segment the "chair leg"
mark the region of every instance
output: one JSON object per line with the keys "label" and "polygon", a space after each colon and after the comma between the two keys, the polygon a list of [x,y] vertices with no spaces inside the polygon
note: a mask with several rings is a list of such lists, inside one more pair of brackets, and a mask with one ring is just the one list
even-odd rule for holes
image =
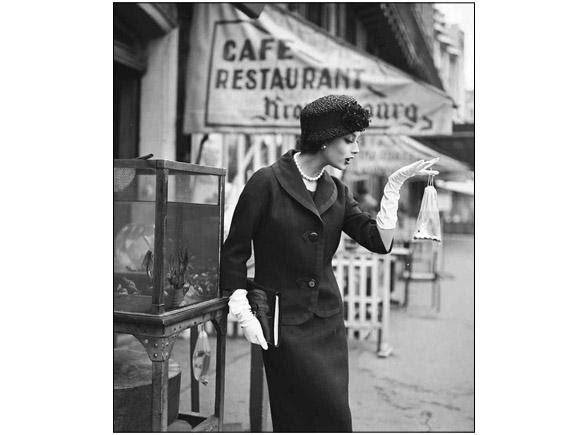
{"label": "chair leg", "polygon": [[[377,352],[380,352],[382,343],[382,328],[378,328],[377,335]],[[383,312],[382,305],[381,301],[379,304],[378,302],[378,317],[377,321],[382,323]]]}
{"label": "chair leg", "polygon": [[[403,308],[407,308],[409,303],[409,288],[410,278],[412,270],[412,263],[413,257],[411,253],[405,260],[404,266],[405,286],[404,291],[404,295]],[[409,248],[409,244],[405,242],[404,247]]]}
{"label": "chair leg", "polygon": [[436,309],[437,313],[439,313],[441,308],[441,289],[440,282],[436,280],[434,283],[436,296]]}

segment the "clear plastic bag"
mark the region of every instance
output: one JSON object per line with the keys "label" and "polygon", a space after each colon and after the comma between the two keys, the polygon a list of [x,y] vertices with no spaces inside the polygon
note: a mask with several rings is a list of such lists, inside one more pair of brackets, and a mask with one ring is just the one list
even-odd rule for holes
{"label": "clear plastic bag", "polygon": [[438,242],[441,242],[441,230],[439,213],[436,190],[433,185],[433,176],[429,176],[427,187],[425,189],[419,213],[416,224],[416,229],[412,239],[417,240],[430,240]]}
{"label": "clear plastic bag", "polygon": [[195,379],[204,385],[208,385],[208,380],[207,376],[210,364],[211,356],[210,346],[208,340],[208,336],[202,324],[198,324],[198,328],[199,332],[196,345],[192,357],[193,375]]}

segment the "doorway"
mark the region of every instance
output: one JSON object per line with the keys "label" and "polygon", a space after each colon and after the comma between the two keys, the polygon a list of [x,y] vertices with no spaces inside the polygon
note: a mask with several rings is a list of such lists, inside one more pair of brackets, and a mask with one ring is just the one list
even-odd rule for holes
{"label": "doorway", "polygon": [[113,140],[113,159],[130,158],[134,158],[138,156],[140,93],[140,72],[115,61],[114,64],[114,87],[113,110],[114,117]]}

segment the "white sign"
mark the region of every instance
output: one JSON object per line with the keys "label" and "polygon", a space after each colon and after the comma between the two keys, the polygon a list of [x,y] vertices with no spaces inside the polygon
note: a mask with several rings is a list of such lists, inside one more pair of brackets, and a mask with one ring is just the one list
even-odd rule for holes
{"label": "white sign", "polygon": [[255,133],[299,133],[299,114],[306,104],[321,96],[332,94],[346,94],[352,96],[372,114],[372,122],[366,133],[388,133],[413,135],[450,134],[452,126],[452,101],[443,91],[418,81],[403,72],[320,31],[278,7],[268,3],[259,19],[250,19],[229,4],[201,4],[195,4],[188,68],[185,125],[186,133],[235,131]]}

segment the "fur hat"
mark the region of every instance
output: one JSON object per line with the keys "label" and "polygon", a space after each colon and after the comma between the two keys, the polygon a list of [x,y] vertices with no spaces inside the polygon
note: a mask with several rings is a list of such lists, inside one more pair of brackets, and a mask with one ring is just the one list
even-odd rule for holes
{"label": "fur hat", "polygon": [[354,98],[344,95],[328,95],[315,100],[307,105],[302,109],[300,117],[301,133],[301,142],[307,144],[314,144],[323,143],[332,139],[357,131],[363,131],[369,126],[370,118],[369,112],[361,107]]}

